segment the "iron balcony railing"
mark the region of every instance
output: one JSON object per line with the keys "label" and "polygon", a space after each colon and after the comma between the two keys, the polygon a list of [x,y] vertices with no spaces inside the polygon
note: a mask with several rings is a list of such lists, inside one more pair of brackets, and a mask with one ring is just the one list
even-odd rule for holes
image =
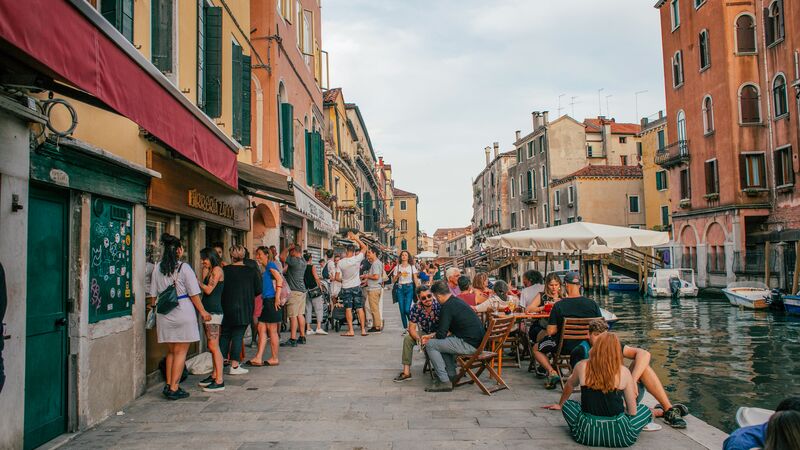
{"label": "iron balcony railing", "polygon": [[537,201],[534,190],[524,190],[520,193],[521,195],[521,200],[523,203],[530,204],[535,204]]}
{"label": "iron balcony railing", "polygon": [[689,145],[689,140],[679,140],[657,151],[655,158],[655,163],[665,168],[671,167],[686,163],[690,160]]}

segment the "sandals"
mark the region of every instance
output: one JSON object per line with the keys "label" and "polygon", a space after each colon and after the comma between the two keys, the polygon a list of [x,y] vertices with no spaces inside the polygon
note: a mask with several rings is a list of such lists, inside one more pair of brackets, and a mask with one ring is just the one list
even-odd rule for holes
{"label": "sandals", "polygon": [[403,373],[401,373],[392,380],[395,382],[402,382],[410,379],[413,377],[409,374],[407,375]]}
{"label": "sandals", "polygon": [[250,367],[263,367],[266,365],[270,365],[264,361],[263,361],[259,363],[254,362],[254,361],[249,360],[245,362],[244,365]]}

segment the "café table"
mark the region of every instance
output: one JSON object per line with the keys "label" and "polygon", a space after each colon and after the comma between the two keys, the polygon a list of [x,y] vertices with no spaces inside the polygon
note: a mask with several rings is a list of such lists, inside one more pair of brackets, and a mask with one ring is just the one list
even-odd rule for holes
{"label": "caf\u00e9 table", "polygon": [[[549,313],[537,313],[515,312],[513,315],[515,319],[515,324],[518,333],[522,333],[521,326],[523,321],[528,320],[532,320],[545,319],[549,317]],[[502,375],[503,359],[503,348],[497,348],[493,345],[492,351],[498,353],[497,364],[497,369],[498,375]],[[494,312],[490,315],[498,317],[506,317],[510,315],[502,312]],[[519,351],[518,347],[515,351]],[[494,364],[492,366],[494,369]]]}

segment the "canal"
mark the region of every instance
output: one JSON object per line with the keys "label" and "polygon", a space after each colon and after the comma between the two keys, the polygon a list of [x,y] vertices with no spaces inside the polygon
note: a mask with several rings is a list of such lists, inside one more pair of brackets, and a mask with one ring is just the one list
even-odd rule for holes
{"label": "canal", "polygon": [[603,307],[615,312],[620,319],[614,328],[624,343],[644,348],[652,353],[652,366],[662,380],[673,402],[682,402],[690,408],[691,413],[718,428],[730,432],[736,428],[735,413],[739,406],[750,406],[774,409],[779,401],[792,394],[800,394],[800,319],[781,312],[744,310],[730,305],[724,297],[714,298],[707,297],[675,300],[647,298],[613,291],[610,295],[594,295],[595,300]]}

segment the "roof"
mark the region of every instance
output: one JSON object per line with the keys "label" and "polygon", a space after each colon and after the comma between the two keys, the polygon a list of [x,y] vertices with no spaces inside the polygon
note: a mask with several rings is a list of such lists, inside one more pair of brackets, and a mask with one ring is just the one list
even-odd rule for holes
{"label": "roof", "polygon": [[614,119],[593,118],[589,119],[585,119],[583,124],[587,127],[587,131],[592,131],[601,132],[603,124],[611,124],[611,132],[614,134],[636,134],[640,132],[641,128],[639,124],[627,123],[617,123]]}
{"label": "roof", "polygon": [[360,123],[362,129],[365,135],[373,161],[377,161],[373,146],[364,120],[361,114],[360,109],[357,104],[353,103],[345,103],[346,110],[354,110]]}
{"label": "roof", "polygon": [[323,102],[326,103],[335,103],[338,99],[338,98],[341,93],[341,88],[333,88],[328,90],[323,93]]}
{"label": "roof", "polygon": [[456,234],[463,234],[471,231],[471,226],[465,226],[467,227],[447,228],[440,228],[436,230],[434,234],[434,238],[439,239],[445,238],[449,235]]}
{"label": "roof", "polygon": [[621,166],[599,165],[588,165],[573,173],[552,182],[553,185],[558,185],[579,178],[642,178],[642,168],[639,166]]}
{"label": "roof", "polygon": [[418,196],[414,193],[402,190],[397,188],[393,188],[393,193],[394,197],[415,197]]}

